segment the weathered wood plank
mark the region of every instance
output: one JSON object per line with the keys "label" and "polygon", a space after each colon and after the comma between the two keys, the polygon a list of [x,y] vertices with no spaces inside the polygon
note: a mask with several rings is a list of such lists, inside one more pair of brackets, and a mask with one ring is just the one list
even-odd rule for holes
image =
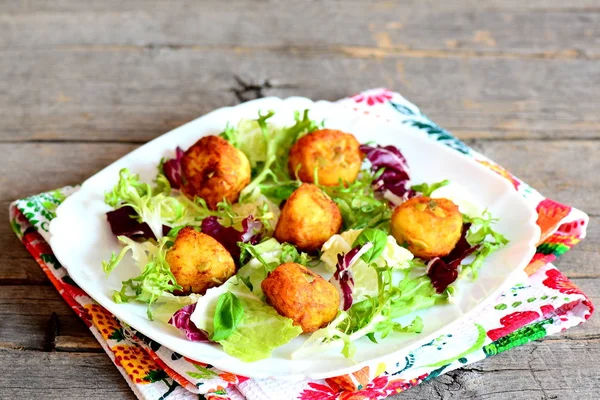
{"label": "weathered wood plank", "polygon": [[96,338],[89,333],[87,336],[72,336],[60,335],[55,338],[54,345],[54,350],[58,351],[75,352],[103,352],[103,350]]}
{"label": "weathered wood plank", "polygon": [[598,152],[597,141],[563,141],[541,142],[528,140],[511,142],[496,141],[488,142],[471,142],[472,146],[516,175],[548,197],[581,209],[591,214],[600,215],[600,206],[595,200],[600,194],[596,172],[600,166],[600,161],[597,156]]}
{"label": "weathered wood plank", "polygon": [[132,399],[136,398],[123,378],[107,356],[103,354],[65,353],[53,353],[33,351],[0,350],[0,364],[3,372],[0,376],[0,397],[7,399],[80,399],[84,400],[93,399]]}
{"label": "weathered wood plank", "polygon": [[[465,12],[475,9],[479,10],[514,11],[556,11],[575,12],[586,11],[592,13],[600,11],[597,2],[593,0],[574,0],[567,3],[557,0],[531,0],[527,2],[516,0],[487,0],[483,2],[476,0],[457,0],[441,3],[434,0],[406,0],[401,3],[406,7],[412,7],[416,5],[421,5],[425,8],[430,9],[435,5],[435,10],[444,11],[452,10]],[[17,3],[3,0],[2,11],[6,13],[29,13],[34,11],[64,13],[86,11],[104,12],[108,11],[119,12],[131,11],[146,7],[146,3],[152,4],[147,8],[151,10],[158,9],[165,12],[173,12],[172,7],[166,7],[176,2],[180,9],[186,7],[186,1],[175,2],[168,0],[134,0],[124,3],[118,0],[107,0],[93,4],[85,5],[75,0],[56,0],[51,3],[40,0],[27,0]],[[399,2],[392,0],[375,0],[370,2],[371,7],[365,10],[370,14],[379,10],[390,10]],[[257,6],[252,2],[240,0],[231,1],[232,7],[236,6],[241,7],[245,10],[250,11],[251,6]],[[273,7],[264,11],[266,15],[273,13],[283,13],[288,11],[288,7]],[[206,12],[211,12],[210,8],[219,2],[212,0],[197,1],[206,7]],[[343,2],[355,7],[362,0],[348,0]],[[267,2],[263,0],[262,3],[275,4],[273,0]],[[230,25],[237,21],[225,21]],[[329,5],[323,4],[325,10]],[[332,1],[336,5],[341,2]],[[228,11],[223,6],[224,12]],[[310,2],[304,2],[309,6]]]}
{"label": "weathered wood plank", "polygon": [[[506,399],[509,393],[511,398],[528,399],[553,398],[558,399],[571,399],[574,395],[581,399],[595,399],[600,387],[600,381],[594,368],[581,368],[581,365],[594,365],[600,354],[600,342],[591,340],[576,342],[534,342],[450,373],[391,398],[400,400],[429,398],[452,399],[474,398],[481,399]],[[108,358],[102,354],[68,353],[43,353],[31,351],[0,350],[0,365],[10,365],[0,377],[0,387],[7,398],[32,398],[42,396],[46,398],[86,398],[90,399],[113,398],[134,398]]]}
{"label": "weathered wood plank", "polygon": [[[8,160],[0,166],[0,185],[6,185],[3,190],[0,199],[5,202],[65,186],[79,184],[96,172],[128,153],[138,146],[129,144],[86,144],[35,143],[31,144],[0,144],[0,149],[5,150]],[[16,170],[19,174],[18,178],[14,175]]]}
{"label": "weathered wood plank", "polygon": [[[0,238],[4,238],[0,242],[0,285],[43,285],[50,283],[43,272],[13,232],[8,223],[0,223]],[[0,204],[0,210],[7,210],[9,202],[3,201]]]}
{"label": "weathered wood plank", "polygon": [[0,286],[0,348],[20,348],[40,350],[49,350],[54,348],[54,341],[57,336],[91,337],[89,330],[61,297],[53,286]]}
{"label": "weathered wood plank", "polygon": [[600,342],[596,341],[566,342],[552,342],[544,341],[530,343],[526,345],[492,357],[480,362],[449,373],[392,398],[400,400],[415,399],[472,399],[503,400],[508,398],[529,399],[596,399],[600,389],[600,380],[594,368],[582,368],[583,365],[595,365],[600,354]]}
{"label": "weathered wood plank", "polygon": [[295,95],[334,100],[370,87],[386,86],[400,90],[442,126],[465,138],[508,138],[512,139],[555,138],[599,138],[600,117],[596,111],[600,103],[600,73],[594,60],[499,59],[450,57],[446,58],[411,57],[393,52],[382,54],[367,52],[311,48],[252,49],[238,52],[225,49],[151,48],[124,49],[16,50],[0,60],[0,70],[5,71],[0,84],[0,123],[0,141],[64,140],[145,142],[185,122],[219,107],[235,104],[241,99],[254,98],[256,91],[246,90],[233,78],[238,75],[261,88],[261,94],[285,97]]}
{"label": "weathered wood plank", "polygon": [[[309,47],[339,46],[357,50],[364,48],[387,50],[393,49],[425,57],[470,56],[508,56],[513,55],[568,58],[593,57],[600,53],[600,44],[595,40],[600,14],[587,9],[551,10],[526,10],[509,7],[502,9],[476,5],[468,11],[463,8],[466,2],[436,3],[434,7],[423,7],[422,2],[390,1],[379,5],[361,1],[344,2],[343,6],[335,2],[322,3],[265,1],[256,3],[243,0],[232,2],[205,1],[174,7],[170,2],[160,1],[105,4],[99,7],[82,7],[74,2],[67,5],[59,13],[56,6],[49,10],[40,10],[38,5],[6,10],[0,16],[0,46],[10,49],[37,49],[52,46],[104,45],[115,46],[193,46],[199,48],[221,48],[244,49],[264,46],[273,47]],[[278,8],[286,12],[272,12]]]}

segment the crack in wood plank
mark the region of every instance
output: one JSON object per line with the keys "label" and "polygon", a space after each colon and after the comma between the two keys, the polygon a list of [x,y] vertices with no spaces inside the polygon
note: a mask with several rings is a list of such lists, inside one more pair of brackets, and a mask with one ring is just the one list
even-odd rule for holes
{"label": "crack in wood plank", "polygon": [[238,75],[234,75],[235,85],[228,90],[233,93],[240,104],[247,101],[265,97],[264,91],[271,89],[295,89],[299,87],[297,85],[277,82],[267,79],[257,83],[251,79],[244,79]]}
{"label": "crack in wood plank", "polygon": [[55,312],[51,312],[50,318],[47,331],[46,332],[46,336],[44,345],[43,350],[49,352],[54,351],[55,347],[55,343],[56,339],[60,332],[60,323],[58,314]]}
{"label": "crack in wood plank", "polygon": [[[179,51],[183,50],[197,52],[232,52],[238,54],[275,53],[295,54],[309,57],[336,56],[334,55],[360,59],[376,59],[402,57],[411,58],[477,58],[533,60],[537,59],[548,60],[572,60],[576,59],[591,60],[600,59],[600,54],[592,54],[576,48],[570,48],[537,52],[512,52],[492,50],[481,50],[454,48],[450,49],[417,49],[399,46],[382,48],[380,47],[341,45],[317,46],[282,45],[249,46],[227,45],[151,44],[141,45],[125,44],[49,45],[42,48],[33,47],[26,49],[31,52],[155,52],[159,50]],[[3,49],[3,53],[20,53],[24,49],[9,48]]]}
{"label": "crack in wood plank", "polygon": [[233,92],[239,103],[242,103],[247,101],[265,97],[263,91],[272,87],[270,81],[267,79],[259,83],[255,83],[243,79],[237,75],[234,75],[234,79],[237,84],[229,89],[232,93]]}

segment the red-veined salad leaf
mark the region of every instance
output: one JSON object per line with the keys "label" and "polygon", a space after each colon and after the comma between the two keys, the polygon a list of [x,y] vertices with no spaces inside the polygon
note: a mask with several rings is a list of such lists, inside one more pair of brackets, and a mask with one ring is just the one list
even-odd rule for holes
{"label": "red-veined salad leaf", "polygon": [[352,305],[353,301],[352,293],[354,285],[354,281],[351,269],[350,268],[354,261],[358,260],[357,256],[362,246],[359,245],[344,254],[338,254],[338,260],[335,272],[332,279],[339,285],[343,295],[342,308],[345,311],[349,309]]}
{"label": "red-veined salad leaf", "polygon": [[239,231],[232,227],[226,227],[220,224],[216,216],[210,216],[201,221],[201,231],[217,240],[220,243],[230,252],[234,260],[239,260],[240,250],[238,242],[254,244],[258,243],[262,237],[264,225],[252,216],[246,217],[242,222],[242,231]]}
{"label": "red-veined salad leaf", "polygon": [[183,225],[189,218],[190,214],[196,214],[203,209],[182,195],[172,193],[170,185],[165,176],[159,173],[156,178],[153,186],[140,180],[139,175],[132,172],[126,168],[119,170],[119,181],[111,191],[105,193],[105,203],[115,209],[129,206],[134,209],[138,221],[148,225],[157,240],[163,237],[163,225],[174,226]]}
{"label": "red-veined salad leaf", "polygon": [[182,160],[184,152],[180,147],[176,147],[176,153],[175,158],[165,161],[163,165],[163,172],[170,184],[173,189],[178,189],[181,187],[182,179]]}
{"label": "red-veined salad leaf", "polygon": [[[409,168],[406,160],[398,148],[392,145],[375,147],[366,145],[361,145],[360,150],[364,153],[371,164],[372,169],[378,177],[373,183],[374,189],[380,192],[392,203],[396,205],[414,196],[415,192],[411,189],[411,185],[409,173]],[[377,174],[382,167],[384,169],[383,173]]]}
{"label": "red-veined salad leaf", "polygon": [[[452,252],[446,256],[442,257],[436,257],[430,260],[427,265],[427,274],[430,278],[433,285],[438,293],[444,292],[458,277],[470,272],[475,277],[485,258],[494,251],[507,244],[508,240],[502,235],[492,229],[491,226],[496,220],[492,218],[490,212],[486,212],[480,217],[474,218],[463,215],[464,222],[461,237]],[[474,256],[473,261],[463,265],[462,263],[468,256]]]}
{"label": "red-veined salad leaf", "polygon": [[210,342],[209,337],[207,332],[196,327],[196,325],[189,319],[196,307],[196,303],[185,306],[179,310],[170,318],[171,319],[167,322],[183,332],[188,340],[196,342]]}
{"label": "red-veined salad leaf", "polygon": [[472,245],[467,241],[466,237],[471,225],[470,223],[464,223],[462,229],[461,237],[452,252],[443,257],[433,257],[427,264],[427,273],[437,293],[442,293],[446,290],[448,286],[455,282],[459,274],[459,267],[462,261],[476,250],[479,245]]}
{"label": "red-veined salad leaf", "polygon": [[[112,233],[116,236],[125,236],[134,239],[157,239],[147,223],[138,221],[138,215],[132,206],[125,206],[106,213],[107,219],[110,225]],[[163,235],[166,235],[170,229],[167,225],[163,225]]]}

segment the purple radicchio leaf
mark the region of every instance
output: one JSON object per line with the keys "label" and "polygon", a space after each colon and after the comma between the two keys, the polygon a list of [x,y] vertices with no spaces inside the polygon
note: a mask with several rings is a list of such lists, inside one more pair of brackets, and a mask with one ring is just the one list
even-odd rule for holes
{"label": "purple radicchio leaf", "polygon": [[196,342],[210,342],[209,337],[207,332],[196,327],[196,326],[190,319],[190,318],[196,307],[196,303],[185,306],[178,311],[170,318],[171,319],[167,322],[183,332],[188,340]]}
{"label": "purple radicchio leaf", "polygon": [[384,168],[385,170],[377,180],[373,182],[373,188],[377,191],[382,192],[389,201],[396,205],[414,196],[415,192],[411,188],[408,163],[405,158],[397,147],[390,145],[383,147],[379,145],[375,147],[361,144],[360,149],[370,161],[373,172],[377,173],[380,169]]}
{"label": "purple radicchio leaf", "polygon": [[[110,225],[112,233],[116,236],[126,236],[132,239],[157,239],[147,223],[138,221],[137,219],[138,215],[132,206],[125,206],[106,213],[107,219]],[[170,227],[163,225],[163,235],[166,235],[170,231]]]}
{"label": "purple radicchio leaf", "polygon": [[333,280],[341,290],[343,299],[342,306],[342,310],[346,311],[352,306],[353,300],[352,292],[354,287],[354,281],[352,272],[350,268],[351,266],[358,258],[357,256],[362,246],[356,246],[345,254],[338,254],[337,257],[336,271],[330,281]]}
{"label": "purple radicchio leaf", "polygon": [[461,237],[452,251],[447,255],[443,257],[436,257],[431,259],[427,265],[427,273],[437,293],[441,293],[445,291],[447,287],[457,279],[458,275],[458,268],[463,260],[475,251],[480,245],[471,246],[466,239],[466,235],[471,225],[470,223],[463,224]]}
{"label": "purple radicchio leaf", "polygon": [[262,237],[263,231],[263,224],[252,216],[246,217],[242,222],[243,231],[239,231],[232,227],[225,227],[219,223],[217,216],[211,216],[203,219],[201,226],[201,231],[215,239],[227,249],[235,260],[238,260],[240,255],[240,249],[237,243],[240,242],[254,244],[258,243]]}
{"label": "purple radicchio leaf", "polygon": [[175,158],[167,160],[163,165],[163,170],[164,174],[171,185],[172,189],[178,189],[181,187],[182,179],[182,160],[184,152],[180,147],[176,147],[176,154]]}

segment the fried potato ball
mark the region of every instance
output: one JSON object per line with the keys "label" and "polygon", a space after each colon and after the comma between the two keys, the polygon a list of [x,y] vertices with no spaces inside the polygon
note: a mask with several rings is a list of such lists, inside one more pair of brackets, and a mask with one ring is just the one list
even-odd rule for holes
{"label": "fried potato ball", "polygon": [[186,151],[182,159],[182,190],[185,195],[191,198],[197,196],[204,199],[210,209],[216,209],[218,203],[225,199],[231,203],[237,201],[241,190],[250,182],[251,176],[250,164],[244,153],[232,146],[229,142],[218,136],[204,136]]}
{"label": "fried potato ball", "polygon": [[461,236],[463,222],[462,217],[457,205],[445,198],[414,197],[399,206],[393,211],[391,223],[392,234],[400,245],[404,245],[416,256],[426,259],[448,255],[456,245]]}
{"label": "fried potato ball", "polygon": [[178,284],[183,287],[184,294],[195,293],[204,294],[209,288],[221,285],[228,279],[236,273],[235,265],[231,254],[215,239],[190,227],[185,227],[179,231],[173,246],[169,249],[166,255],[166,260]]}
{"label": "fried potato ball", "polygon": [[329,238],[340,230],[342,223],[342,216],[337,206],[323,191],[313,184],[304,183],[294,191],[283,206],[274,234],[275,238],[281,242],[288,242],[293,244],[303,251],[312,251],[320,248]]}
{"label": "fried potato ball", "polygon": [[304,182],[314,183],[314,175],[316,169],[319,184],[327,186],[337,186],[340,182],[351,183],[355,181],[361,167],[363,156],[359,149],[360,144],[353,135],[338,130],[324,129],[315,131],[304,136],[297,141],[290,150],[288,164],[289,171],[292,176],[298,175],[299,179]]}
{"label": "fried potato ball", "polygon": [[313,332],[331,322],[337,314],[340,302],[340,296],[338,290],[330,283],[317,274],[299,264],[293,263],[284,263],[271,272],[261,285],[263,291],[268,301],[277,311],[281,315],[292,319],[295,325],[299,325],[305,332]]}

